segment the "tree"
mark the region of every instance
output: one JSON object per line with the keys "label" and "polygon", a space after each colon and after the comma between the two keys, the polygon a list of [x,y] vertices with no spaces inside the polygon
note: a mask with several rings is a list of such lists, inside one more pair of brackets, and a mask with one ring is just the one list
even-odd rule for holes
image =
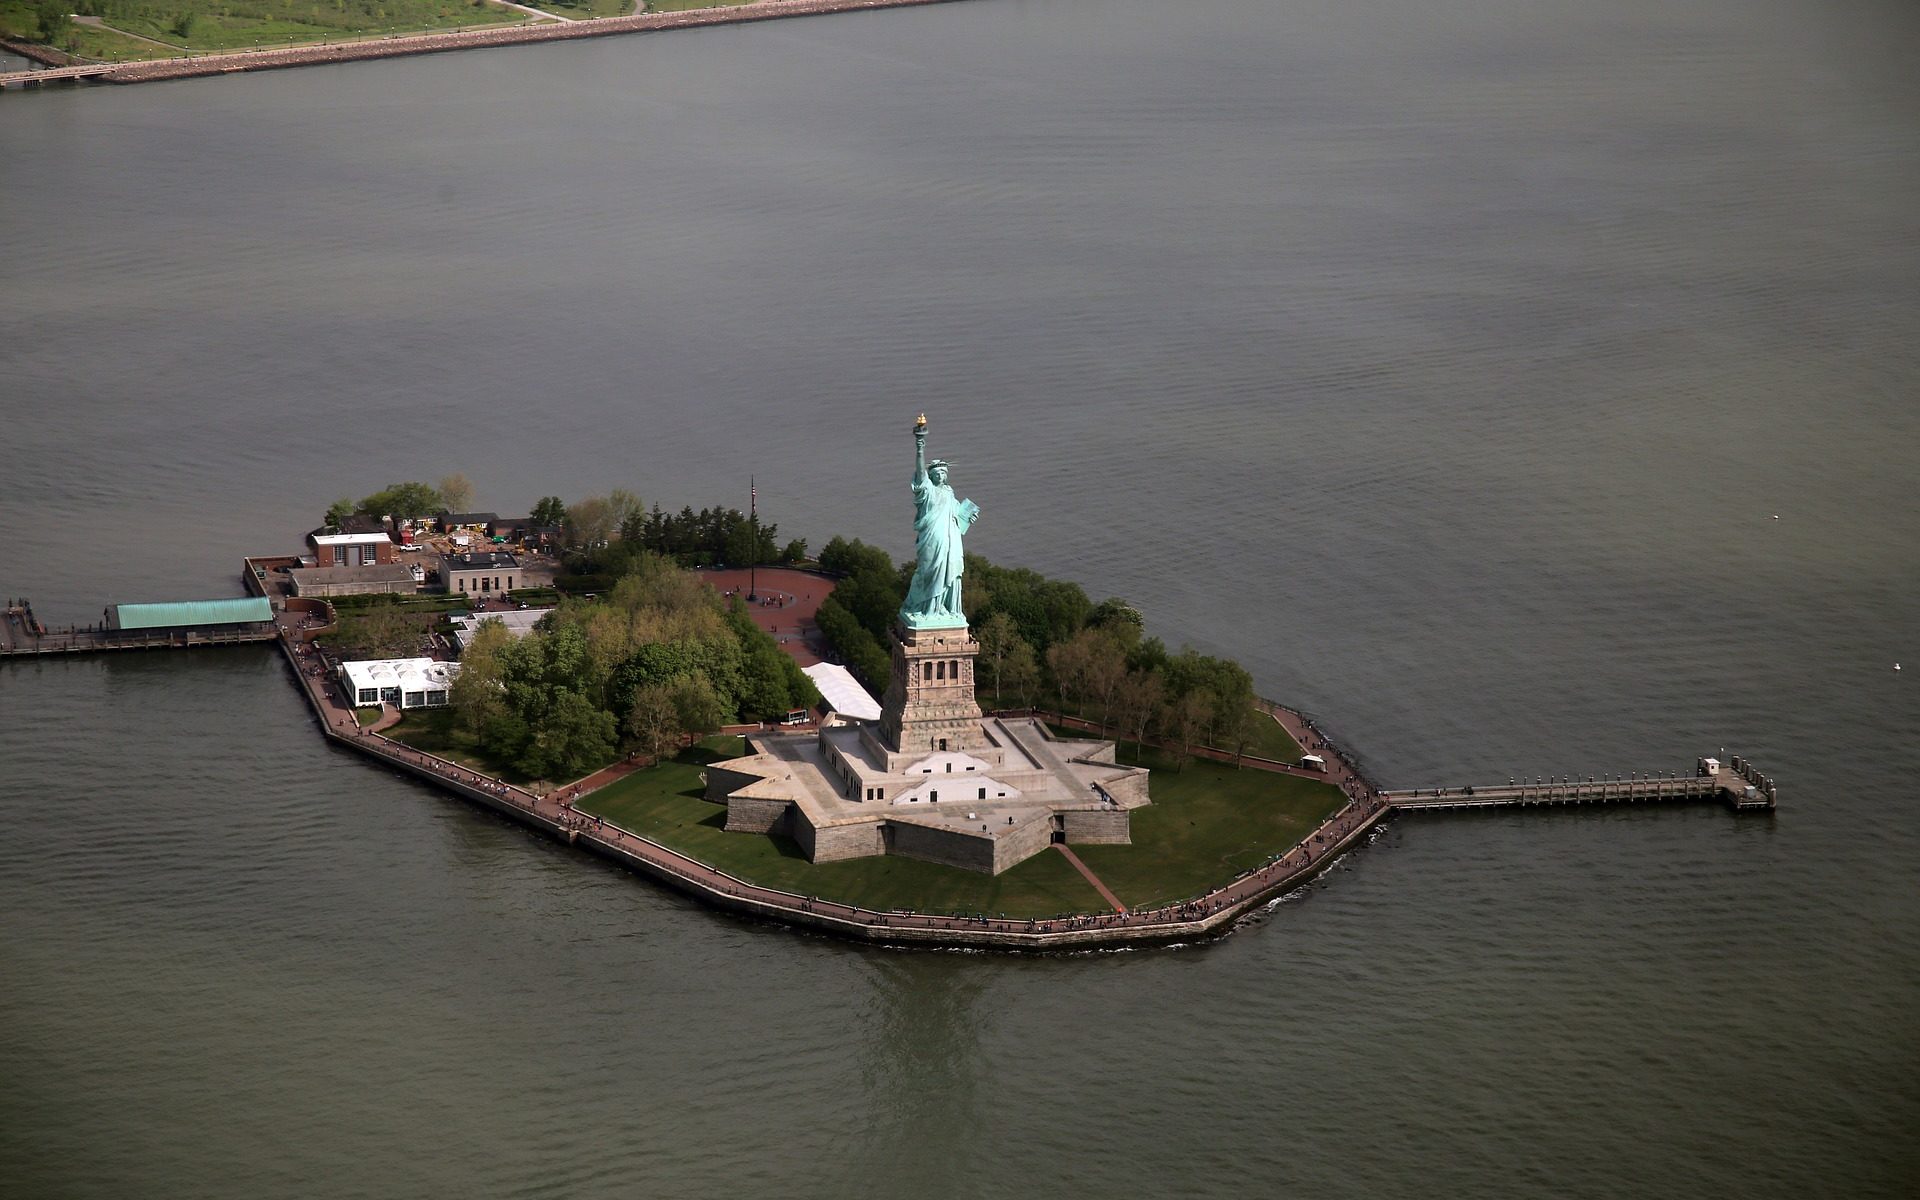
{"label": "tree", "polygon": [[323,522],[325,528],[337,530],[344,519],[358,512],[357,505],[349,498],[342,497],[333,502],[326,510]]}
{"label": "tree", "polygon": [[638,496],[628,490],[616,488],[609,493],[606,499],[609,520],[613,529],[619,532],[622,539],[626,538],[630,526],[638,536],[644,523],[646,514],[644,506]]}
{"label": "tree", "polygon": [[609,761],[615,753],[617,725],[613,715],[600,709],[579,692],[562,687],[553,691],[547,712],[541,720],[532,724],[532,734],[517,764],[524,773],[534,778],[572,778]]}
{"label": "tree", "polygon": [[440,480],[437,490],[447,510],[462,513],[471,511],[474,490],[470,481],[461,473],[456,472]]}
{"label": "tree", "polygon": [[1127,674],[1116,693],[1115,707],[1124,728],[1136,745],[1136,762],[1143,747],[1147,729],[1161,713],[1165,688],[1159,672],[1147,671],[1134,671]]}
{"label": "tree", "polygon": [[1017,699],[1020,708],[1031,708],[1040,682],[1040,671],[1037,657],[1031,645],[1023,639],[1016,638],[1011,645],[1001,666],[1001,685]]}
{"label": "tree", "polygon": [[1085,683],[1090,696],[1100,705],[1103,734],[1111,721],[1114,699],[1127,674],[1125,653],[1118,641],[1107,630],[1090,628],[1075,636],[1077,640],[1083,637],[1090,641],[1085,670]]}
{"label": "tree", "polygon": [[730,566],[750,565],[757,562],[759,557],[760,540],[752,523],[742,522],[729,530],[725,536],[720,558]]}
{"label": "tree", "polygon": [[747,647],[746,664],[739,704],[744,719],[762,721],[779,721],[794,705],[784,663],[792,661],[768,638]]}
{"label": "tree", "polygon": [[796,564],[806,561],[808,545],[806,539],[794,539],[786,545],[779,556],[781,561],[788,564]]}
{"label": "tree", "polygon": [[356,511],[378,517],[415,518],[430,516],[446,510],[447,506],[437,490],[418,481],[390,485],[360,501]]}
{"label": "tree", "polygon": [[1221,748],[1231,744],[1234,751],[1236,768],[1243,765],[1247,748],[1254,736],[1259,722],[1269,719],[1249,704],[1234,706],[1218,719],[1217,727]]}
{"label": "tree", "polygon": [[500,659],[500,651],[514,640],[500,620],[489,620],[481,623],[467,644],[461,658],[461,670],[450,688],[449,701],[459,723],[468,734],[476,739],[482,737],[489,726],[507,711]]}
{"label": "tree", "polygon": [[709,680],[702,673],[682,677],[672,687],[672,699],[681,731],[687,736],[695,739],[715,732],[726,723],[729,712]]}
{"label": "tree", "polygon": [[617,527],[610,504],[605,497],[589,497],[566,508],[565,529],[569,544],[581,548],[592,549],[608,541]]}
{"label": "tree", "polygon": [[1077,708],[1086,695],[1087,659],[1087,643],[1078,641],[1055,644],[1046,651],[1045,658],[1064,708]]}
{"label": "tree", "polygon": [[1001,695],[1005,662],[1015,643],[1021,641],[1017,627],[1010,616],[1003,612],[995,612],[978,627],[976,636],[980,646],[979,658],[992,688],[997,706]]}
{"label": "tree", "polygon": [[565,524],[567,513],[566,505],[556,496],[548,496],[540,499],[533,507],[530,519],[537,526],[557,528]]}
{"label": "tree", "polygon": [[870,572],[891,576],[896,568],[885,549],[867,545],[859,540],[850,541],[835,535],[822,550],[819,559],[822,569],[834,574],[853,576]]}
{"label": "tree", "polygon": [[59,44],[71,34],[71,20],[66,4],[59,0],[45,0],[37,8],[36,15],[40,28],[40,41],[49,45]]}
{"label": "tree", "polygon": [[822,602],[815,616],[817,626],[851,672],[857,676],[873,691],[883,690],[890,677],[891,665],[890,655],[875,636],[840,602],[837,591]]}
{"label": "tree", "polygon": [[614,671],[607,690],[611,708],[616,712],[631,704],[631,697],[644,687],[669,684],[696,675],[704,679],[727,714],[736,710],[743,676],[748,667],[743,649],[735,638],[723,634],[713,639],[680,639],[641,645]]}
{"label": "tree", "polygon": [[647,758],[658,760],[677,744],[683,733],[679,705],[673,684],[656,683],[635,690],[626,725],[638,753]]}
{"label": "tree", "polygon": [[1047,651],[1047,660],[1064,702],[1098,704],[1104,726],[1113,694],[1126,672],[1125,655],[1118,642],[1105,630],[1086,627],[1066,641],[1054,645]]}
{"label": "tree", "polygon": [[1214,706],[1211,697],[1204,691],[1194,690],[1169,702],[1161,717],[1163,725],[1172,735],[1180,747],[1179,760],[1181,769],[1191,754],[1192,746],[1214,718]]}
{"label": "tree", "polygon": [[1093,608],[1088,618],[1088,626],[1102,630],[1114,639],[1125,653],[1130,655],[1141,641],[1143,634],[1143,618],[1138,611],[1121,599],[1109,598]]}
{"label": "tree", "polygon": [[381,604],[368,608],[365,612],[341,617],[332,639],[337,648],[354,657],[368,659],[404,657],[416,652],[421,635],[420,626],[415,620],[392,605]]}
{"label": "tree", "polygon": [[1235,662],[1201,654],[1188,647],[1168,661],[1165,668],[1168,691],[1179,699],[1195,692],[1205,693],[1209,700],[1209,714],[1203,732],[1207,743],[1218,745],[1216,738],[1228,727],[1226,723],[1244,710],[1251,710],[1255,699],[1250,675]]}

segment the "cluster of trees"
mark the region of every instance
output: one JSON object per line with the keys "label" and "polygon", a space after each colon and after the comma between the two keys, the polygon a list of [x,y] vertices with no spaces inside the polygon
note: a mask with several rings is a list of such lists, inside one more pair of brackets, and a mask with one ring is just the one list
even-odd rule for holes
{"label": "cluster of trees", "polygon": [[[1082,714],[1138,744],[1151,734],[1164,735],[1188,753],[1195,744],[1229,747],[1243,754],[1258,720],[1251,678],[1238,664],[1186,648],[1172,655],[1160,639],[1146,636],[1139,613],[1117,598],[1093,604],[1077,584],[1051,579],[1026,568],[1003,568],[969,554],[963,596],[966,614],[981,648],[976,665],[983,699],[991,708],[1057,702],[1064,710]],[[892,667],[888,636],[911,580],[912,562],[896,566],[884,550],[836,536],[821,550],[820,565],[841,578],[816,619],[846,665],[876,693],[884,689]]]}
{"label": "cluster of trees", "polygon": [[622,744],[656,756],[688,737],[699,737],[735,720],[776,720],[792,709],[812,706],[820,700],[811,682],[737,602],[728,605],[701,580],[658,555],[635,555],[609,593],[593,601],[567,599],[531,633],[516,641],[498,624],[483,624],[462,658],[463,668],[450,697],[459,729],[485,753],[533,778],[565,778],[609,761]]}
{"label": "cluster of trees", "polygon": [[[76,9],[62,0],[41,0],[34,10],[39,29],[38,41],[46,45],[71,47],[73,30],[70,13]],[[84,7],[78,10],[84,12]]]}
{"label": "cluster of trees", "polygon": [[473,486],[463,474],[455,473],[442,479],[437,487],[416,481],[392,484],[357,501],[346,496],[333,502],[324,513],[323,525],[336,529],[344,517],[358,515],[404,519],[419,519],[432,517],[444,511],[464,512],[470,510],[474,493]]}
{"label": "cluster of trees", "polygon": [[798,562],[806,558],[806,541],[794,540],[780,548],[775,524],[757,522],[737,509],[716,507],[695,511],[689,505],[676,514],[666,512],[657,504],[647,511],[631,493],[617,491],[607,498],[594,498],[566,508],[567,543],[576,550],[567,563],[571,571],[585,575],[619,575],[635,557],[649,554],[667,557],[685,566],[744,565],[777,561]]}
{"label": "cluster of trees", "polygon": [[336,630],[331,639],[334,646],[355,659],[376,659],[410,657],[419,654],[425,631],[418,618],[393,605],[375,605],[358,612],[340,612]]}

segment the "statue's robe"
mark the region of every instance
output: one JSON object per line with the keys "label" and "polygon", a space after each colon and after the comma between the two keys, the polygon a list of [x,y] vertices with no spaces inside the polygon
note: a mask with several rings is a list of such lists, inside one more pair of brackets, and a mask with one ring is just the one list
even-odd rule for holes
{"label": "statue's robe", "polygon": [[912,484],[915,502],[916,567],[902,615],[906,617],[963,619],[960,584],[964,568],[963,536],[979,510],[969,502],[957,499],[950,485],[933,483],[930,477],[922,477]]}

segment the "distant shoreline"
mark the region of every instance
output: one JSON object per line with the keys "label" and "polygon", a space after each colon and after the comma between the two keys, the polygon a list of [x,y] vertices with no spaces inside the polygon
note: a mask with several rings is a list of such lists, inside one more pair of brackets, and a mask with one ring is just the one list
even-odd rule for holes
{"label": "distant shoreline", "polygon": [[567,23],[411,34],[379,39],[199,55],[183,58],[107,64],[87,77],[108,83],[128,84],[484,48],[781,19],[858,11],[948,3],[956,0],[759,0],[743,5],[581,20]]}

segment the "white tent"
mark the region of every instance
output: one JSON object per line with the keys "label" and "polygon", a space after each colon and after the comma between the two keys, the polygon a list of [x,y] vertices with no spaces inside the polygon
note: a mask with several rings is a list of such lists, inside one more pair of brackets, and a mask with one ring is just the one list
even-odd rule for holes
{"label": "white tent", "polygon": [[802,668],[821,693],[829,709],[846,717],[864,720],[878,720],[881,714],[881,706],[845,668],[836,664],[822,663]]}
{"label": "white tent", "polygon": [[374,705],[386,702],[404,709],[446,705],[452,681],[460,671],[460,664],[441,662],[426,658],[350,661],[341,663],[339,670],[343,685],[356,705]]}

